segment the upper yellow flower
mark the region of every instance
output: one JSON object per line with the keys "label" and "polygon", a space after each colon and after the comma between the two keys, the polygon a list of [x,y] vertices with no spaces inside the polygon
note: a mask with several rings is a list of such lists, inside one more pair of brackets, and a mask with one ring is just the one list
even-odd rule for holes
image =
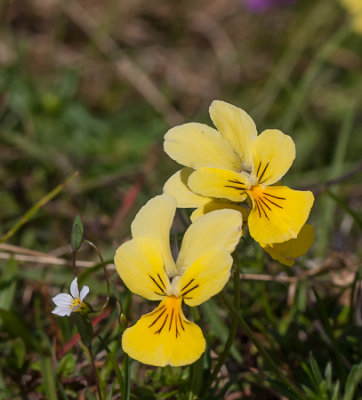
{"label": "upper yellow flower", "polygon": [[199,358],[205,349],[205,340],[200,328],[192,322],[186,319],[182,309],[182,301],[191,306],[197,306],[221,291],[229,278],[232,261],[231,253],[237,245],[241,235],[242,216],[239,212],[232,210],[220,210],[203,216],[190,226],[184,235],[179,255],[175,263],[171,253],[169,239],[170,230],[176,209],[176,200],[166,194],[151,199],[137,214],[131,226],[133,239],[123,244],[117,249],[114,262],[122,280],[131,291],[147,299],[161,301],[160,305],[153,311],[141,317],[135,325],[125,331],[122,338],[122,345],[125,352],[138,361],[155,366],[164,366],[168,364],[175,366],[190,364]]}
{"label": "upper yellow flower", "polygon": [[349,12],[352,16],[353,21],[352,22],[353,28],[356,33],[361,34],[362,34],[362,0],[341,0],[341,2]]}
{"label": "upper yellow flower", "polygon": [[164,191],[176,198],[178,207],[196,207],[198,215],[222,207],[230,207],[230,202],[235,204],[231,207],[242,209],[240,205],[246,198],[250,199],[251,209],[248,219],[249,230],[252,237],[264,247],[271,244],[281,243],[296,238],[308,218],[314,199],[313,194],[308,191],[296,191],[284,186],[274,186],[290,168],[295,157],[295,146],[291,137],[275,129],[265,130],[258,136],[255,124],[249,115],[239,108],[221,101],[214,101],[210,108],[210,116],[218,131],[206,125],[197,123],[190,123],[172,128],[165,135],[164,150],[171,158],[189,168],[177,172],[165,184]]}

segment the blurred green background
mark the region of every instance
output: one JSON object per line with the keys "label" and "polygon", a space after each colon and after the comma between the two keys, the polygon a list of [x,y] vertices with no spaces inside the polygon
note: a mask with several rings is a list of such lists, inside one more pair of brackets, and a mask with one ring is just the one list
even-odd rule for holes
{"label": "blurred green background", "polygon": [[[254,12],[241,0],[203,0],[199,1],[93,0],[1,0],[0,10],[0,234],[5,234],[30,207],[76,171],[80,173],[7,242],[20,247],[13,250],[0,245],[0,261],[4,294],[0,299],[0,307],[20,317],[30,330],[45,332],[44,345],[57,350],[75,333],[70,322],[52,317],[50,298],[70,283],[72,268],[45,262],[27,249],[70,259],[69,236],[73,219],[78,214],[82,217],[87,238],[96,243],[106,260],[111,262],[115,248],[129,236],[129,225],[140,206],[162,190],[163,182],[180,167],[162,152],[162,139],[168,128],[186,121],[209,122],[208,108],[212,100],[221,99],[243,108],[253,117],[260,133],[264,128],[277,128],[292,136],[296,144],[297,158],[285,181],[291,188],[312,188],[317,198],[310,219],[316,230],[316,244],[295,270],[288,270],[260,254],[257,248],[247,241],[241,255],[245,254],[245,272],[290,274],[327,265],[321,292],[330,313],[341,318],[355,334],[362,329],[338,313],[352,313],[354,292],[350,290],[361,264],[362,144],[362,37],[350,30],[348,13],[335,0],[302,0],[273,7],[264,12]],[[312,338],[318,333],[307,310],[314,302],[307,284],[296,287],[297,301],[286,286],[243,282],[244,304],[254,325],[277,352],[285,353],[293,339],[287,338],[291,324],[300,324]],[[46,396],[36,354],[30,352],[16,363],[17,343],[25,341],[3,324],[0,336],[0,389],[8,396],[39,399]],[[283,366],[306,357],[310,350],[319,352],[322,366],[331,358],[320,336],[309,349],[305,342]],[[242,373],[258,366],[255,353],[240,335],[236,359],[243,364]],[[82,278],[90,286],[94,303],[101,302],[106,288],[100,271]],[[184,377],[181,373],[172,379],[145,375],[137,385],[138,391],[148,379],[162,387],[178,387]],[[259,384],[248,382],[242,390],[246,398],[270,399]],[[72,399],[77,391],[74,381],[67,386],[67,375],[58,371],[57,378]],[[346,174],[345,178],[329,187],[338,202],[325,192],[323,184]],[[235,383],[241,377],[234,358],[228,370]],[[87,248],[78,254],[81,260],[97,261],[96,255]],[[219,343],[225,335],[211,335],[211,342]],[[158,388],[153,384],[147,395],[155,398]],[[349,362],[357,362],[362,353],[354,353]],[[72,374],[80,374],[83,365],[72,370]],[[112,325],[108,322],[106,333],[111,335]],[[344,328],[334,327],[339,337]],[[268,295],[275,301],[268,308]],[[13,253],[18,260],[6,261]],[[140,314],[137,307],[131,322]],[[286,297],[293,308],[286,309]],[[106,383],[112,377],[110,372],[104,378]],[[79,382],[79,391],[87,386]]]}

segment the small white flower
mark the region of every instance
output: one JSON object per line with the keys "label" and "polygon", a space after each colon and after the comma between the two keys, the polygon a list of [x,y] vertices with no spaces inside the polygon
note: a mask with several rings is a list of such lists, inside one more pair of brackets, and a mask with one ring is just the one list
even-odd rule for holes
{"label": "small white flower", "polygon": [[84,298],[86,297],[89,292],[89,286],[84,286],[79,293],[79,290],[77,281],[77,277],[71,282],[70,289],[70,294],[65,293],[61,293],[52,298],[52,300],[56,306],[52,313],[61,316],[69,316],[73,312],[79,311],[83,303]]}

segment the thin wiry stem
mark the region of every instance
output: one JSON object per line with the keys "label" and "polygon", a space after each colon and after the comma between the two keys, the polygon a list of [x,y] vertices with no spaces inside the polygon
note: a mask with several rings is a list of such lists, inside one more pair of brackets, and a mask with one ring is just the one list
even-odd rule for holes
{"label": "thin wiry stem", "polygon": [[95,244],[90,241],[86,239],[83,240],[83,241],[91,246],[96,252],[101,262],[104,273],[106,279],[107,289],[107,296],[106,301],[102,307],[102,310],[106,308],[109,302],[110,296],[110,287],[108,271],[107,270],[106,265],[103,258],[101,253]]}

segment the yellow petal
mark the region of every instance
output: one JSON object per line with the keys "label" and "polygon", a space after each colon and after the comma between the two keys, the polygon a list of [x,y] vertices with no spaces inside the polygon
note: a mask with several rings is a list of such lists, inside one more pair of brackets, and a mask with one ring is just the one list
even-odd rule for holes
{"label": "yellow petal", "polygon": [[179,293],[183,298],[185,303],[190,306],[196,306],[204,302],[221,291],[228,280],[230,276],[230,271],[233,261],[233,260],[229,252],[222,249],[218,249],[203,254],[197,259],[193,263],[176,282],[176,287]]}
{"label": "yellow petal", "polygon": [[195,192],[206,197],[213,197],[226,199],[237,202],[241,202],[246,198],[245,191],[248,184],[248,179],[243,174],[227,170],[215,168],[204,167],[198,169],[189,176],[188,183],[189,187]]}
{"label": "yellow petal", "polygon": [[240,239],[242,232],[242,216],[240,212],[229,209],[224,209],[209,213],[201,217],[191,224],[185,233],[183,239],[179,255],[176,263],[177,267],[180,272],[185,271],[197,259],[202,255],[216,249],[221,249],[230,253],[234,250]]}
{"label": "yellow petal", "polygon": [[265,186],[273,184],[283,177],[292,164],[295,158],[295,145],[291,137],[278,130],[265,130],[254,140],[253,157],[253,169],[252,173],[257,179],[258,184]]}
{"label": "yellow petal", "polygon": [[235,170],[241,170],[241,165],[240,160],[233,150],[231,146],[222,136],[218,131],[204,124],[196,123],[188,123],[172,128],[165,134],[164,149],[169,156],[180,164],[196,169],[203,166],[210,166]]}
{"label": "yellow petal", "polygon": [[117,271],[123,281],[130,291],[150,300],[163,300],[170,285],[168,277],[164,269],[163,264],[161,248],[159,243],[152,239],[139,237],[124,243],[117,249],[114,260]]}
{"label": "yellow petal", "polygon": [[187,320],[182,311],[181,305],[182,299],[171,296],[167,298],[161,303],[157,309],[150,313],[142,316],[138,322],[133,326],[125,331],[122,338],[122,346],[124,351],[131,357],[145,364],[162,367],[167,365],[176,366],[181,366],[190,364],[197,360],[204,352],[206,343],[201,330],[196,324]]}
{"label": "yellow petal", "polygon": [[165,184],[163,189],[165,193],[175,198],[177,203],[177,208],[197,208],[210,201],[208,197],[201,196],[195,193],[188,187],[187,182],[190,175],[194,170],[190,168],[183,168],[170,177]]}
{"label": "yellow petal", "polygon": [[286,242],[263,246],[265,251],[274,259],[285,265],[290,266],[294,266],[294,259],[303,255],[308,251],[314,242],[315,234],[313,226],[307,224],[303,226],[296,239],[291,239]]}
{"label": "yellow petal", "polygon": [[257,132],[255,124],[251,117],[246,112],[239,108],[222,101],[213,101],[209,110],[211,119],[216,127],[225,138],[232,146],[238,155],[243,165],[243,169],[250,170],[252,157],[252,141],[257,137]]}
{"label": "yellow petal", "polygon": [[297,236],[307,219],[314,201],[314,197],[311,191],[299,191],[293,190],[285,186],[270,186],[264,189],[260,186],[256,186],[249,192],[253,202],[253,208],[248,219],[248,223],[250,234],[256,241],[265,245],[284,242]]}
{"label": "yellow petal", "polygon": [[204,215],[210,212],[223,209],[232,209],[240,212],[242,215],[244,223],[246,222],[251,209],[247,207],[246,203],[244,201],[241,205],[232,202],[214,199],[199,207],[192,213],[190,218],[193,223],[199,218]]}
{"label": "yellow petal", "polygon": [[151,238],[152,239],[160,244],[165,268],[169,276],[177,275],[177,272],[171,252],[169,239],[171,226],[172,224],[176,209],[176,202],[174,198],[165,194],[163,195],[157,196],[148,201],[139,211],[136,216],[131,225],[132,234],[134,238],[141,237]]}

